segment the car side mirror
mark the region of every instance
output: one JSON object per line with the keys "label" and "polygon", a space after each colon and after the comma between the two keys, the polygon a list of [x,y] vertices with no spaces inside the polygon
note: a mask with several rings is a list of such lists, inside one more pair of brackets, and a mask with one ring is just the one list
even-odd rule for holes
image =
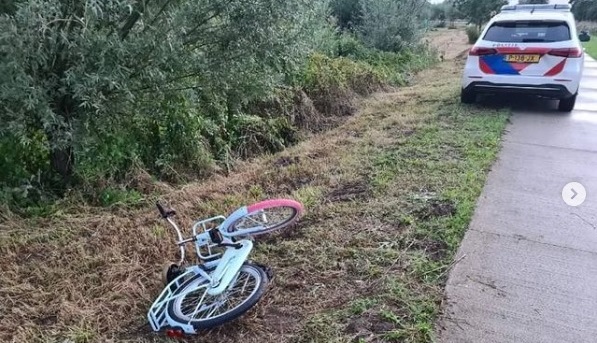
{"label": "car side mirror", "polygon": [[587,32],[581,32],[583,33],[579,34],[579,40],[582,42],[586,42],[590,41],[591,37],[590,36]]}

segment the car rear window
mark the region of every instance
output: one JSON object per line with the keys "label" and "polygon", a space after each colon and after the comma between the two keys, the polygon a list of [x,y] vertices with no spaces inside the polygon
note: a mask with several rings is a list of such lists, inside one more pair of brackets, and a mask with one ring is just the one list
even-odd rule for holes
{"label": "car rear window", "polygon": [[554,21],[503,21],[493,23],[484,37],[484,40],[496,42],[510,42],[515,43],[538,42],[555,42],[566,41],[571,39],[570,29],[566,22]]}

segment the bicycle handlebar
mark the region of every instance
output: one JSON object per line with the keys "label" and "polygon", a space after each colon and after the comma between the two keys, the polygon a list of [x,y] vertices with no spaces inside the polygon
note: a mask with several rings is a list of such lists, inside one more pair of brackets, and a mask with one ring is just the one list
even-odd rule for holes
{"label": "bicycle handlebar", "polygon": [[156,205],[160,213],[161,217],[165,219],[176,214],[177,213],[173,210],[168,210],[167,212],[159,202],[156,202]]}
{"label": "bicycle handlebar", "polygon": [[156,205],[159,211],[161,216],[164,218],[166,217],[165,214],[166,214],[164,209],[160,203],[158,203],[160,202],[156,203]]}
{"label": "bicycle handlebar", "polygon": [[175,230],[178,238],[177,245],[179,245],[180,251],[180,258],[179,265],[183,265],[185,258],[185,251],[184,244],[193,240],[190,239],[186,240],[183,239],[182,233],[179,228],[176,224],[170,217],[177,213],[173,210],[165,210],[163,206],[158,202],[156,202],[156,207],[157,207],[161,217],[164,219],[166,219]]}
{"label": "bicycle handlebar", "polygon": [[[158,202],[156,202],[156,206],[162,218],[169,222],[169,223],[174,229],[177,235],[178,239],[176,243],[179,247],[180,251],[180,258],[179,265],[183,264],[185,260],[185,244],[188,243],[197,241],[199,236],[195,236],[190,238],[184,239],[181,231],[177,224],[170,217],[175,215],[177,213],[173,210],[167,210]],[[218,230],[210,230],[203,234],[208,234],[211,241],[216,244],[223,247],[228,247],[238,249],[242,248],[242,244],[231,242],[224,242],[222,237]]]}

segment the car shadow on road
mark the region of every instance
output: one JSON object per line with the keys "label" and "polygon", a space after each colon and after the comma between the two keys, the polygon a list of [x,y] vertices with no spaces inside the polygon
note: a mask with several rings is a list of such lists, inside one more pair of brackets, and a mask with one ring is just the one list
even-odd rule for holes
{"label": "car shadow on road", "polygon": [[547,113],[561,115],[568,115],[568,113],[558,112],[558,101],[556,100],[547,99],[534,96],[522,95],[506,95],[500,94],[498,95],[485,95],[479,96],[478,103],[481,106],[494,109],[509,108],[514,111],[523,112],[530,114],[544,115]]}

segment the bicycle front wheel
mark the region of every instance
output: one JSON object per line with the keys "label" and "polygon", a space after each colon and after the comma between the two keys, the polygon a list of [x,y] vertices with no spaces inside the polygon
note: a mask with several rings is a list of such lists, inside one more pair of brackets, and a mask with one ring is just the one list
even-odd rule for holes
{"label": "bicycle front wheel", "polygon": [[263,295],[269,282],[264,270],[258,266],[248,263],[242,266],[230,287],[223,294],[212,296],[207,293],[210,282],[200,275],[194,276],[181,285],[173,295],[174,299],[168,303],[168,313],[171,318],[179,322],[192,325],[197,330],[202,330],[212,328],[233,320],[242,315],[256,304]]}
{"label": "bicycle front wheel", "polygon": [[296,201],[288,199],[274,199],[256,203],[247,207],[247,214],[230,224],[226,229],[227,232],[236,236],[255,236],[272,232],[288,226],[296,222],[304,210],[302,204]]}

